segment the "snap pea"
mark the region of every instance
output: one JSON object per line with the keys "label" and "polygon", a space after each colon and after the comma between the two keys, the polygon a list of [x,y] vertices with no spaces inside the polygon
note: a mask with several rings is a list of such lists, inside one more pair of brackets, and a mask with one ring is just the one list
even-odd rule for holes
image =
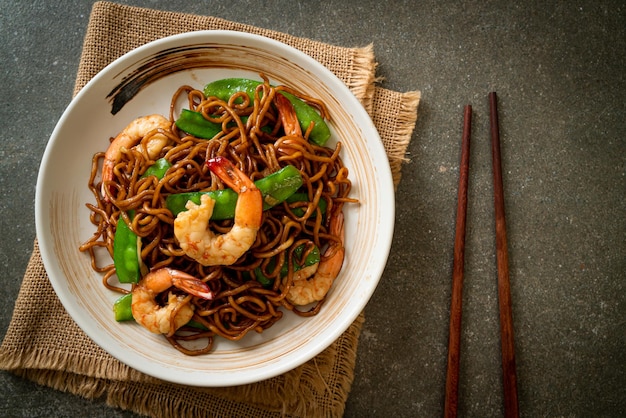
{"label": "snap pea", "polygon": [[[114,237],[113,250],[113,259],[118,279],[121,283],[138,283],[140,275],[140,267],[138,250],[137,245],[138,236],[132,230],[123,217],[119,217]],[[134,212],[130,211],[128,216],[132,219]]]}
{"label": "snap pea", "polygon": [[292,104],[302,130],[305,133],[312,121],[314,125],[309,135],[311,141],[320,146],[324,146],[331,135],[330,131],[327,124],[314,108],[304,102],[292,94],[281,90],[280,94],[284,95]]}
{"label": "snap pea", "polygon": [[159,158],[161,159],[156,160],[154,164],[148,167],[144,173],[140,178],[145,178],[149,176],[155,176],[159,179],[162,179],[167,171],[172,165],[169,161],[164,158]]}
{"label": "snap pea", "polygon": [[[313,246],[312,250],[308,253],[301,265],[295,261],[301,259],[303,253],[305,249],[305,245],[303,244],[294,249],[293,270],[297,271],[303,268],[316,264],[320,262],[320,252],[318,246]],[[281,275],[286,276],[288,272],[288,267],[286,262],[281,269]]]}
{"label": "snap pea", "polygon": [[183,109],[179,117],[175,123],[178,128],[198,138],[206,139],[210,139],[222,131],[222,124],[209,121],[199,112],[192,111],[188,109]]}
{"label": "snap pea", "polygon": [[185,206],[188,201],[191,201],[198,205],[201,203],[200,195],[204,194],[208,194],[212,199],[216,201],[211,218],[211,219],[216,220],[232,219],[234,216],[234,210],[237,200],[237,195],[232,189],[225,189],[206,192],[187,192],[168,195],[166,198],[166,206],[176,217],[179,213],[187,210]]}
{"label": "snap pea", "polygon": [[[183,109],[180,116],[175,123],[178,128],[189,134],[202,139],[212,139],[219,133],[222,131],[222,123],[216,123],[206,119],[201,113],[187,109]],[[265,125],[261,127],[261,131],[268,133],[273,132],[270,126]],[[241,116],[241,120],[243,124],[247,124],[248,116]],[[232,121],[227,124],[228,127],[232,127],[236,126],[236,122]]]}
{"label": "snap pea", "polygon": [[[309,201],[307,193],[303,192],[297,192],[289,196],[285,201],[288,203],[302,202]],[[325,215],[327,206],[327,202],[324,198],[320,198],[318,203],[318,207],[320,208],[322,215]],[[301,207],[297,207],[292,209],[291,210],[295,216],[301,217],[306,213],[306,209]],[[314,211],[311,215],[311,217],[315,217],[318,211]]]}
{"label": "snap pea", "polygon": [[[331,136],[329,128],[324,120],[314,108],[290,93],[284,91],[280,91],[292,104],[301,127],[304,133],[308,128],[312,121],[314,124],[309,137],[311,141],[318,145],[323,146]],[[225,79],[217,80],[206,85],[204,89],[205,97],[214,96],[226,101],[234,94],[243,91],[248,95],[251,101],[254,99],[255,88],[263,83],[258,81],[244,78],[229,78]]]}
{"label": "snap pea", "polygon": [[[114,237],[113,250],[113,259],[118,279],[121,283],[138,283],[140,276],[140,264],[138,246],[139,238],[121,216],[119,217]],[[153,175],[160,179],[164,176],[167,171],[171,166],[171,163],[164,158],[161,158],[148,168],[141,178]],[[128,215],[131,220],[134,216],[134,211],[129,211]]]}
{"label": "snap pea", "polygon": [[192,319],[186,325],[186,326],[202,330],[206,331],[210,331],[209,330],[206,326],[199,322]]}
{"label": "snap pea", "polygon": [[[303,182],[301,175],[298,169],[293,166],[289,165],[276,172],[256,181],[255,184],[262,194],[263,198],[263,209],[266,210],[282,202],[299,189]],[[185,206],[188,200],[200,205],[200,195],[207,194],[216,201],[211,219],[218,220],[233,219],[238,196],[236,192],[231,189],[223,189],[221,190],[202,192],[189,192],[169,195],[166,199],[166,206],[175,217],[182,211],[186,210]]]}
{"label": "snap pea", "polygon": [[114,311],[115,320],[119,322],[126,321],[134,319],[132,313],[131,305],[132,299],[132,293],[127,293],[118,298],[114,303],[113,309]]}

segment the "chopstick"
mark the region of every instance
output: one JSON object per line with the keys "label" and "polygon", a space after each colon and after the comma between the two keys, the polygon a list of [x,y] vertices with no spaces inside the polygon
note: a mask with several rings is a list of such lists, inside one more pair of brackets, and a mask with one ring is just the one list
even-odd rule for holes
{"label": "chopstick", "polygon": [[[518,400],[511,299],[504,199],[498,113],[496,91],[488,94],[490,110],[490,125],[494,191],[498,296],[500,316],[501,351],[505,417],[519,417],[519,405]],[[467,208],[467,199],[472,108],[468,104],[464,109],[464,114],[458,194],[451,297],[448,352],[444,412],[445,418],[455,418],[458,412],[458,385],[459,381],[462,308],[462,291],[464,275],[465,237]]]}
{"label": "chopstick", "polygon": [[492,159],[493,171],[496,238],[496,247],[498,290],[500,317],[501,349],[504,395],[505,417],[519,417],[519,412],[513,330],[507,241],[502,174],[502,170],[497,103],[497,95],[492,91],[489,95]]}
{"label": "chopstick", "polygon": [[458,401],[458,393],[462,308],[462,291],[464,271],[465,237],[467,205],[467,195],[468,183],[472,109],[470,105],[464,107],[464,118],[462,138],[460,172],[458,192],[456,225],[454,251],[449,333],[448,358],[446,381],[445,404],[444,416],[448,418],[457,417]]}

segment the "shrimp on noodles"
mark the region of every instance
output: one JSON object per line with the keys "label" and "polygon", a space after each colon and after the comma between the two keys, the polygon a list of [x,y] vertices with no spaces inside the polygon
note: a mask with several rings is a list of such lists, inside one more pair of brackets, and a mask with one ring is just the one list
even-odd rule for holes
{"label": "shrimp on noodles", "polygon": [[297,136],[302,137],[302,131],[298,120],[295,112],[291,103],[286,97],[281,94],[277,94],[274,98],[274,102],[278,110],[280,119],[286,136]]}
{"label": "shrimp on noodles", "polygon": [[298,271],[294,276],[293,284],[289,289],[287,297],[288,301],[295,305],[305,305],[322,300],[326,295],[340,271],[344,260],[345,251],[344,244],[344,223],[343,214],[341,211],[332,216],[330,227],[330,232],[340,237],[340,241],[331,243],[324,253],[320,262],[311,266]]}
{"label": "shrimp on noodles", "polygon": [[[108,196],[106,192],[106,183],[113,180],[114,175],[113,171],[116,164],[120,161],[122,149],[129,149],[136,145],[148,134],[156,129],[169,130],[171,126],[170,120],[158,114],[152,114],[152,115],[141,117],[134,120],[120,132],[110,144],[105,154],[102,172],[102,188],[101,192],[104,199],[108,202]],[[169,140],[163,133],[155,133],[150,139],[146,147],[149,158],[155,159],[167,144]]]}
{"label": "shrimp on noodles", "polygon": [[232,265],[251,247],[254,242],[262,220],[263,201],[261,193],[251,179],[226,159],[220,156],[207,161],[209,168],[227,185],[239,194],[235,211],[234,224],[231,230],[224,234],[216,234],[208,228],[209,221],[213,211],[215,201],[207,195],[202,195],[200,206],[190,201],[186,205],[187,211],[180,212],[174,222],[174,234],[184,252],[204,266],[225,265]]}
{"label": "shrimp on noodles", "polygon": [[[87,205],[95,231],[79,249],[90,257],[92,269],[101,274],[102,286],[122,296],[115,305],[115,320],[134,320],[149,332],[159,334],[184,355],[209,354],[217,337],[237,342],[250,333],[262,333],[289,314],[307,318],[319,314],[347,262],[343,207],[355,203],[348,167],[343,163],[341,135],[333,135],[325,102],[287,85],[273,86],[263,73],[261,81],[242,79],[214,80],[202,90],[181,84],[171,96],[169,115],[144,114],[131,122],[116,136],[105,138],[102,148],[92,156],[88,186],[96,201]],[[123,272],[132,272],[134,276],[126,278]]]}
{"label": "shrimp on noodles", "polygon": [[192,295],[205,299],[212,299],[213,295],[208,286],[203,282],[187,273],[169,268],[161,268],[147,274],[132,290],[132,300],[131,307],[133,316],[137,322],[153,333],[160,333],[171,336],[181,327],[190,321],[194,313],[194,309],[184,296],[178,296],[169,293],[167,305],[162,308],[155,300],[156,296],[174,286]]}
{"label": "shrimp on noodles", "polygon": [[[287,300],[293,304],[301,306],[323,300],[341,269],[345,255],[344,242],[344,223],[343,214],[340,209],[332,217],[330,221],[330,233],[340,237],[340,241],[335,241],[328,246],[320,262],[302,269],[294,274],[293,283],[288,292]],[[302,137],[302,132],[292,104],[282,94],[277,94],[274,99],[286,135]]]}

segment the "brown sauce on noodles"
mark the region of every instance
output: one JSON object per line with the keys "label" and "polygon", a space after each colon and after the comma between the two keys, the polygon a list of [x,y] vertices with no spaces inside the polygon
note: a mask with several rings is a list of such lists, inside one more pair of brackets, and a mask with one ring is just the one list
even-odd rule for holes
{"label": "brown sauce on noodles", "polygon": [[[315,216],[320,198],[327,201],[327,214],[342,210],[344,203],[356,201],[348,197],[352,186],[340,156],[341,142],[335,148],[321,147],[308,142],[306,133],[301,136],[284,136],[272,98],[281,87],[272,88],[266,78],[252,103],[245,94],[233,96],[228,103],[214,98],[205,98],[202,92],[189,86],[181,86],[173,95],[170,108],[171,129],[157,131],[170,139],[170,144],[162,149],[158,158],[164,157],[173,164],[162,179],[140,177],[157,158],[149,158],[145,145],[151,137],[144,137],[139,146],[122,150],[121,159],[114,167],[114,197],[108,201],[102,198],[100,178],[104,152],[94,154],[89,185],[97,202],[87,204],[91,211],[91,220],[96,229],[93,237],[79,249],[91,255],[93,269],[103,274],[103,285],[116,292],[128,293],[117,281],[113,264],[98,265],[103,250],[113,257],[113,239],[117,223],[131,211],[135,213],[131,228],[142,239],[141,258],[147,269],[157,269],[166,266],[189,273],[207,283],[214,295],[213,301],[193,297],[187,298],[195,308],[193,320],[203,325],[208,331],[182,327],[175,335],[166,337],[171,344],[183,353],[194,355],[210,352],[215,336],[235,340],[241,339],[250,331],[261,332],[282,318],[285,310],[303,316],[316,315],[322,307],[323,299],[305,310],[296,308],[285,297],[293,281],[293,271],[281,278],[280,269],[270,266],[293,262],[295,247],[304,244],[309,251],[315,244],[321,250],[340,238],[330,232],[328,216]],[[289,164],[299,169],[304,181],[301,190],[308,194],[310,203],[280,204],[263,212],[263,221],[252,248],[233,265],[204,267],[183,253],[173,233],[174,216],[165,206],[166,196],[176,193],[213,190],[225,187],[207,168],[204,161],[217,156],[224,156],[253,180],[263,178]],[[177,129],[174,123],[174,108],[183,99],[189,109],[200,112],[223,124],[222,132],[211,140],[195,138]],[[231,228],[233,221],[210,221],[210,229],[223,233]],[[290,90],[308,103],[318,108],[324,116],[328,116],[323,103]],[[201,349],[186,349],[185,341],[208,338],[208,343]],[[265,287],[255,280],[255,271],[258,267],[268,279],[273,279],[273,285]],[[304,215],[296,216],[294,206],[304,207]],[[234,104],[237,97],[243,98],[243,104]],[[161,303],[165,303],[167,295],[163,293]]]}

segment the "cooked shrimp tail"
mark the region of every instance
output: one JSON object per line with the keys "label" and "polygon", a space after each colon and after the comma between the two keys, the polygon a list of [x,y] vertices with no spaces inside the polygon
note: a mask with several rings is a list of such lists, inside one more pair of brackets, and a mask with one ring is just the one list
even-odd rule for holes
{"label": "cooked shrimp tail", "polygon": [[284,95],[277,93],[274,97],[274,103],[278,111],[285,135],[302,137],[302,131],[296,113],[292,104]]}
{"label": "cooked shrimp tail", "polygon": [[203,194],[199,206],[189,200],[186,205],[187,210],[179,213],[174,222],[174,233],[182,250],[189,256],[205,266],[218,265],[233,265],[254,243],[262,221],[263,202],[261,193],[252,180],[225,158],[219,157],[207,161],[208,168],[239,195],[235,209],[234,224],[230,231],[224,234],[216,234],[209,229],[209,221],[212,214],[215,202],[210,196]]}
{"label": "cooked shrimp tail", "polygon": [[172,274],[172,285],[194,296],[205,299],[209,300],[213,298],[213,294],[209,287],[204,282],[200,281],[196,278],[185,273],[174,270],[172,271],[176,272]]}
{"label": "cooked shrimp tail", "polygon": [[[101,193],[105,201],[109,200],[106,183],[113,180],[114,175],[113,171],[115,166],[121,159],[121,154],[123,149],[129,149],[136,145],[148,134],[152,131],[159,129],[165,130],[170,129],[171,125],[170,121],[166,118],[157,114],[136,118],[120,132],[110,144],[105,154],[102,171],[102,180]],[[152,136],[146,147],[148,155],[151,159],[155,159],[170,140],[164,135],[159,133]]]}
{"label": "cooked shrimp tail", "polygon": [[344,241],[345,233],[343,212],[337,211],[332,217],[330,223],[330,232],[341,239],[330,244],[322,256],[321,260],[318,264],[299,271],[294,276],[293,283],[288,292],[287,300],[295,305],[306,305],[324,299],[341,269],[343,264],[345,253]]}
{"label": "cooked shrimp tail", "polygon": [[223,181],[227,185],[239,193],[244,191],[248,188],[256,188],[253,182],[240,170],[235,166],[230,163],[230,161],[223,157],[216,157],[206,161],[207,167]]}
{"label": "cooked shrimp tail", "polygon": [[207,284],[196,278],[184,272],[169,268],[163,268],[152,271],[142,278],[132,291],[132,297],[131,308],[133,316],[137,322],[153,333],[161,333],[171,336],[181,327],[190,321],[194,313],[194,308],[189,302],[188,297],[170,294],[166,306],[160,306],[155,299],[157,295],[168,290],[173,286],[185,291],[192,295],[205,299],[212,299],[213,295]]}

